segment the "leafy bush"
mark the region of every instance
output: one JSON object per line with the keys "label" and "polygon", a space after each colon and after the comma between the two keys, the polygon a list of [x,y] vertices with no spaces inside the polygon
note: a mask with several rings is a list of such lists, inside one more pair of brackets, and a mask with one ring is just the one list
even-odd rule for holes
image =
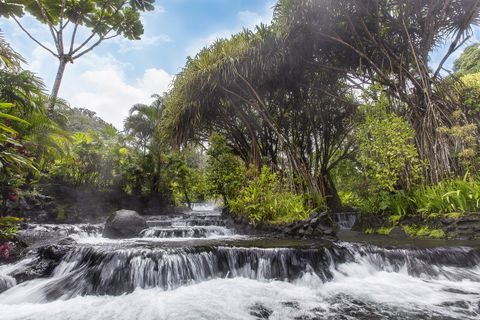
{"label": "leafy bush", "polygon": [[0,242],[9,241],[14,239],[18,231],[18,224],[23,220],[20,218],[12,217],[6,216],[8,217],[0,217]]}
{"label": "leafy bush", "polygon": [[480,211],[480,184],[478,180],[472,179],[467,175],[462,179],[455,179],[445,180],[433,186],[424,186],[414,189],[408,198],[407,206],[426,216],[433,214],[447,214],[451,213],[476,212]]}
{"label": "leafy bush", "polygon": [[273,172],[265,165],[258,176],[247,182],[246,186],[242,189],[236,198],[229,200],[228,204],[232,211],[238,214],[246,216],[251,222],[255,224],[259,222],[290,222],[307,218],[311,211],[305,207],[303,198],[289,191],[285,190],[277,173]]}
{"label": "leafy bush", "polygon": [[359,154],[358,159],[364,168],[366,175],[377,182],[379,188],[383,190],[393,191],[400,185],[409,188],[420,175],[421,171],[421,167],[417,151],[413,142],[414,138],[414,132],[405,119],[389,111],[389,101],[386,94],[378,87],[372,86],[365,96],[367,104],[362,107],[364,119],[358,126],[356,134],[359,145]]}
{"label": "leafy bush", "polygon": [[456,215],[467,212],[480,212],[480,181],[467,175],[462,179],[450,179],[444,180],[435,185],[429,186],[420,186],[415,188],[408,192],[401,190],[393,193],[381,192],[372,195],[363,201],[359,209],[363,213],[386,213],[401,216],[418,213],[426,217],[433,217],[437,215],[443,215],[455,213]]}
{"label": "leafy bush", "polygon": [[208,158],[205,171],[208,193],[214,197],[217,196],[221,196],[225,204],[237,194],[242,186],[244,173],[245,169],[241,161],[233,153],[230,147],[228,146],[224,137],[218,134],[213,134],[210,138],[210,147],[207,153]]}

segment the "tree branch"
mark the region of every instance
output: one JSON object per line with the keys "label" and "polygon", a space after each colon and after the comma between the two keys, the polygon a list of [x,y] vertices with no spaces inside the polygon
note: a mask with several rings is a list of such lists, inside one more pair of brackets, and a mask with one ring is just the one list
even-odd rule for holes
{"label": "tree branch", "polygon": [[90,47],[81,52],[76,55],[71,57],[72,60],[74,60],[80,57],[89,52],[99,45],[102,41],[114,38],[120,35],[121,34],[117,34],[107,37],[100,37],[97,42],[96,42]]}
{"label": "tree branch", "polygon": [[56,57],[59,58],[59,55],[55,53],[50,49],[44,45],[32,36],[21,24],[15,16],[12,17],[14,20],[24,33],[26,33],[33,41],[46,50]]}
{"label": "tree branch", "polygon": [[62,53],[63,53],[60,49],[57,36],[56,37],[56,32],[58,35],[58,32],[54,26],[52,22],[49,18],[42,4],[37,0],[35,0],[35,2],[39,8],[41,13],[43,17],[46,21],[51,33],[53,39],[57,48],[57,51],[59,55]]}
{"label": "tree branch", "polygon": [[[77,48],[71,52],[71,56],[72,55],[76,53],[81,50],[84,46],[88,44],[97,33],[95,30],[99,27],[103,18],[104,11],[106,3],[106,0],[103,5],[102,12],[102,13],[98,22],[94,28],[92,30],[92,34]],[[125,0],[117,7],[115,11],[110,17],[114,17],[126,3],[126,0]],[[113,28],[113,25],[105,34],[105,35],[109,33]],[[100,38],[101,38],[105,37],[100,34],[98,34]],[[95,45],[94,46],[98,45],[98,43]],[[83,53],[79,55],[83,55]]]}

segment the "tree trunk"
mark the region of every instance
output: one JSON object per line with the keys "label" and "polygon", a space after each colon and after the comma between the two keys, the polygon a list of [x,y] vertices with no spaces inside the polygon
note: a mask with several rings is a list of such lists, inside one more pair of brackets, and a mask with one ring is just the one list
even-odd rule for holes
{"label": "tree trunk", "polygon": [[185,186],[183,186],[183,189],[182,187],[184,193],[185,201],[187,202],[188,208],[189,208],[193,207],[191,205],[191,201],[188,195],[188,194],[187,190]]}
{"label": "tree trunk", "polygon": [[56,99],[57,99],[61,83],[65,69],[67,62],[63,57],[59,57],[59,63],[55,80],[50,97],[49,103],[48,106],[48,112],[50,116],[53,112],[54,108]]}

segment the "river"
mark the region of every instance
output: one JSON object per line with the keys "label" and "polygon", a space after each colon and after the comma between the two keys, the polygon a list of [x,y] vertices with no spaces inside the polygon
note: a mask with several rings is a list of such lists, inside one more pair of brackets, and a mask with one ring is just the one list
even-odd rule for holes
{"label": "river", "polygon": [[41,238],[69,236],[76,240],[48,277],[34,279],[18,284],[11,275],[17,271],[40,262],[34,253],[17,263],[0,266],[0,280],[12,287],[0,294],[0,320],[25,319],[39,320],[44,319],[129,319],[149,320],[158,319],[306,319],[480,319],[480,244],[473,242],[389,242],[380,237],[373,241],[347,233],[338,242],[268,239],[238,234],[227,228],[217,209],[199,206],[192,213],[148,217],[148,228],[135,239],[113,240],[100,237],[102,225],[31,225],[29,229],[22,231],[24,236]]}

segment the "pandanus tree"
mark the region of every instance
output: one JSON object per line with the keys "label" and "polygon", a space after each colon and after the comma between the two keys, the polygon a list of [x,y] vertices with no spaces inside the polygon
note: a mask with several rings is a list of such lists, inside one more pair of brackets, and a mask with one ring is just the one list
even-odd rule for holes
{"label": "pandanus tree", "polygon": [[[339,207],[339,200],[328,174],[332,167],[347,156],[349,148],[345,141],[349,128],[345,119],[354,111],[354,104],[341,80],[332,74],[313,72],[297,58],[295,50],[288,50],[282,39],[277,37],[274,28],[260,25],[255,32],[246,30],[228,40],[219,40],[210,47],[204,49],[194,58],[189,60],[186,66],[176,78],[169,98],[163,124],[166,130],[177,144],[207,136],[213,130],[223,133],[234,150],[246,161],[260,167],[265,162],[282,172],[291,179],[291,187],[306,193],[318,204],[325,198],[331,207]],[[298,177],[303,183],[297,184]]]}
{"label": "pandanus tree", "polygon": [[[20,29],[39,46],[54,56],[58,61],[57,72],[50,97],[49,110],[53,110],[66,66],[94,49],[104,41],[117,37],[122,36],[130,40],[139,40],[144,31],[140,16],[141,12],[154,10],[154,0],[63,0],[53,1],[31,0],[0,0],[0,15],[14,20]],[[53,46],[46,44],[36,37],[34,33],[20,20],[25,14],[29,14],[36,18],[39,22],[47,26],[51,36]],[[80,40],[80,35],[88,33],[84,38]]]}
{"label": "pandanus tree", "polygon": [[[445,88],[449,83],[442,80],[442,71],[447,60],[470,37],[472,26],[479,23],[479,0],[350,0],[343,1],[329,0],[280,0],[275,9],[274,23],[282,36],[287,42],[299,37],[308,37],[308,41],[303,42],[305,62],[318,70],[328,70],[343,74],[352,84],[361,88],[373,83],[384,85],[396,111],[407,119],[415,131],[415,141],[420,157],[429,165],[424,173],[426,181],[434,183],[447,176],[458,173],[459,167],[449,151],[453,142],[450,137],[441,133],[439,128],[452,126],[452,114],[459,106],[451,87]],[[451,43],[434,71],[430,68],[429,60],[432,50],[444,42]]]}

